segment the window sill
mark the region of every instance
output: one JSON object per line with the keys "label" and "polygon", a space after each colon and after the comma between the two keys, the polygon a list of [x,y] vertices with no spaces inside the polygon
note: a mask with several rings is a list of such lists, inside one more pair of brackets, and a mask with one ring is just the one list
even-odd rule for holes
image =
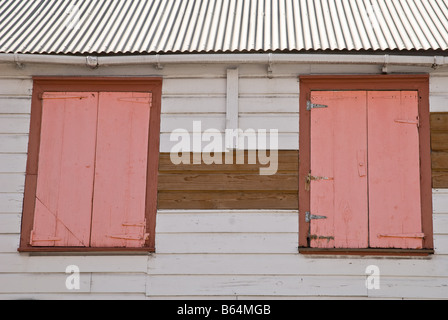
{"label": "window sill", "polygon": [[396,256],[419,257],[426,257],[430,255],[434,254],[434,250],[430,249],[370,249],[372,248],[364,249],[345,249],[333,248],[329,249],[315,248],[299,248],[299,253],[306,255],[341,255],[364,256]]}
{"label": "window sill", "polygon": [[138,255],[152,253],[156,252],[154,248],[93,248],[71,247],[22,247],[17,250],[21,253],[50,254],[84,254],[99,255],[110,254],[131,255]]}

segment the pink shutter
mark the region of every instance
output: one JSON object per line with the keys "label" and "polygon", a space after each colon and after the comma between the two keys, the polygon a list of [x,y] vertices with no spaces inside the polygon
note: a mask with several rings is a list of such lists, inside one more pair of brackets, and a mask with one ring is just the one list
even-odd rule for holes
{"label": "pink shutter", "polygon": [[312,92],[312,103],[327,106],[326,108],[313,108],[311,112],[311,174],[310,178],[311,216],[319,219],[311,219],[310,226],[311,247],[318,248],[364,248],[368,247],[367,164],[367,138],[366,119],[367,115],[366,92]]}
{"label": "pink shutter", "polygon": [[311,217],[310,230],[311,247],[320,248],[366,248],[368,244],[367,169],[367,138],[366,119],[367,115],[366,92],[313,92],[311,101],[327,108],[313,108],[311,112],[311,183],[310,187],[311,197]]}
{"label": "pink shutter", "polygon": [[370,92],[368,96],[369,178],[369,204],[370,246],[377,248],[407,248],[416,249],[423,247],[422,236],[420,190],[420,171],[418,119],[418,97],[417,92]]}
{"label": "pink shutter", "polygon": [[143,93],[100,93],[98,129],[95,177],[91,242],[93,247],[127,247],[135,248],[144,246],[146,227],[145,214],[146,196],[149,126],[151,95]]}
{"label": "pink shutter", "polygon": [[42,124],[35,211],[33,231],[31,237],[31,246],[62,246],[89,247],[95,151],[95,143],[97,116],[97,105],[98,93],[81,92],[79,93],[46,93],[43,98]]}

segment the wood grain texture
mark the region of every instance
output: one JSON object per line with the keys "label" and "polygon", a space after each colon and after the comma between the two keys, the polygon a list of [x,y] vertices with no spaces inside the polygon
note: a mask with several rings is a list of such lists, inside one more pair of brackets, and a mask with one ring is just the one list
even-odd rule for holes
{"label": "wood grain texture", "polygon": [[431,113],[431,140],[432,156],[431,154],[432,162],[432,184],[433,188],[444,189],[448,188],[448,112],[438,112],[436,113]]}
{"label": "wood grain texture", "polygon": [[[220,154],[223,164],[185,164],[176,165],[171,162],[170,154],[160,154],[158,209],[293,209],[298,209],[298,151],[280,151],[278,157],[279,166],[277,174],[269,176],[260,176],[260,168],[270,166],[261,164],[258,160],[256,164],[248,164],[248,151],[244,153],[245,164],[237,164],[236,154],[233,155],[232,164],[225,164],[225,154]],[[189,159],[193,159],[194,154],[188,154]]]}

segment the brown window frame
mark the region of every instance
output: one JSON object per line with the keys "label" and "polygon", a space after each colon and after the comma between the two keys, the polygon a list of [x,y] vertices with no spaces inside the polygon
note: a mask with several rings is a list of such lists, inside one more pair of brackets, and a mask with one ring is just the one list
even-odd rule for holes
{"label": "brown window frame", "polygon": [[[155,252],[155,235],[157,204],[157,190],[159,157],[160,141],[160,124],[161,114],[162,78],[151,77],[141,78],[91,77],[87,78],[81,77],[77,78],[69,77],[34,77],[31,110],[31,115],[25,185],[20,242],[19,252],[151,252]],[[150,235],[145,247],[141,248],[100,248],[88,247],[84,248],[76,247],[34,247],[30,245],[30,236],[33,228],[39,154],[42,113],[42,96],[44,92],[87,92],[85,91],[108,92],[133,92],[152,93],[152,105],[150,119],[146,200],[145,214],[147,223],[147,231]]]}
{"label": "brown window frame", "polygon": [[[387,255],[424,256],[434,253],[433,226],[431,154],[430,124],[429,89],[429,75],[425,74],[411,75],[320,75],[300,76],[300,99],[299,174],[299,252],[303,254],[328,254],[333,255],[337,254],[358,255]],[[310,172],[311,156],[311,112],[306,110],[307,103],[310,99],[312,91],[418,91],[419,99],[419,113],[420,121],[419,134],[420,154],[422,230],[425,236],[422,250],[397,249],[326,249],[310,248],[308,242],[308,232],[310,223],[306,222],[306,212],[310,212],[310,192],[306,190],[307,178]]]}

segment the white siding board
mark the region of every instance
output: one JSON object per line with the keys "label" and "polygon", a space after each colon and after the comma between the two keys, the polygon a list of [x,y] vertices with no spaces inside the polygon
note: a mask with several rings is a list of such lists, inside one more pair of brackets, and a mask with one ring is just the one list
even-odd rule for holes
{"label": "white siding board", "polygon": [[352,275],[361,276],[367,275],[366,268],[371,265],[378,265],[383,276],[422,277],[448,277],[448,256],[441,255],[429,258],[396,258],[378,259],[374,257],[369,258],[347,257],[321,257],[317,258],[305,257],[297,253],[295,254],[178,254],[174,255],[168,254],[158,254],[150,257],[148,274],[153,275],[293,275],[316,276],[320,275],[337,276],[348,276]]}
{"label": "white siding board", "polygon": [[28,148],[28,134],[0,134],[0,153],[26,153]]}
{"label": "white siding board", "polygon": [[[21,214],[15,213],[16,214],[1,213],[0,216],[0,234],[15,234],[20,233],[21,223]],[[1,264],[0,266],[0,271],[1,269]]]}
{"label": "white siding board", "polygon": [[299,96],[299,80],[298,76],[293,78],[280,78],[268,79],[267,77],[255,78],[240,78],[240,97],[258,95],[264,96],[269,95],[281,96],[286,95],[288,96],[295,95]]}
{"label": "white siding board", "polygon": [[0,193],[20,193],[24,192],[25,176],[25,174],[8,174],[0,173]]}
{"label": "white siding board", "polygon": [[146,274],[125,274],[119,273],[105,274],[93,273],[91,276],[91,292],[96,293],[146,293]]}
{"label": "white siding board", "polygon": [[12,97],[0,96],[0,114],[29,114],[31,111],[31,98],[26,96],[24,97]]}
{"label": "white siding board", "polygon": [[10,193],[4,194],[0,193],[0,213],[22,213],[23,198],[23,194],[21,193]]}
{"label": "white siding board", "polygon": [[42,256],[32,256],[25,254],[18,254],[6,253],[0,255],[0,261],[3,261],[0,265],[0,273],[64,273],[68,265],[77,265],[82,273],[122,273],[126,274],[137,273],[146,273],[148,265],[148,256],[98,256],[93,255],[83,256],[66,256],[62,255]]}
{"label": "white siding board", "polygon": [[28,134],[30,125],[30,115],[10,115],[0,114],[0,134]]}
{"label": "white siding board", "polygon": [[273,129],[278,130],[279,133],[299,133],[299,117],[298,113],[293,113],[291,114],[240,114],[240,128],[245,131],[245,130],[252,129],[256,130],[265,129],[269,131]]}
{"label": "white siding board", "polygon": [[369,290],[369,297],[385,298],[390,297],[405,297],[409,299],[448,299],[448,278],[437,278],[428,276],[423,278],[421,277],[412,278],[394,277],[383,277],[380,278],[380,290]]}
{"label": "white siding board", "polygon": [[197,97],[193,96],[183,97],[174,97],[164,96],[162,100],[162,108],[161,110],[163,114],[177,114],[200,113],[212,113],[225,114],[226,108],[226,101],[225,97],[207,97],[201,96]]}
{"label": "white siding board", "polygon": [[147,300],[146,294],[126,293],[94,293],[86,292],[84,293],[72,292],[62,293],[32,293],[0,294],[0,300],[28,300],[51,301],[59,300],[63,301],[66,300],[71,301],[78,300],[82,301],[87,300],[96,300],[94,301],[110,300],[114,301],[119,300]]}
{"label": "white siding board", "polygon": [[[66,288],[66,280],[69,275],[64,273],[59,274],[55,273],[43,273],[41,274],[0,274],[0,293],[68,293],[71,291]],[[90,292],[91,273],[82,273],[80,276],[80,289],[75,292],[79,293],[86,292]]]}
{"label": "white siding board", "polygon": [[297,252],[298,244],[298,234],[294,233],[199,233],[167,234],[159,233],[156,236],[156,252],[159,253],[291,253],[293,254]]}
{"label": "white siding board", "polygon": [[288,97],[278,96],[267,96],[258,96],[254,97],[246,96],[242,96],[240,99],[240,112],[243,113],[299,113],[299,97],[297,96]]}
{"label": "white siding board", "polygon": [[14,79],[0,78],[0,95],[5,95],[9,96],[16,95],[31,95],[32,93],[33,83],[31,79]]}
{"label": "white siding board", "polygon": [[435,234],[443,234],[448,235],[448,214],[435,214],[433,220],[434,235]]}
{"label": "white siding board", "polygon": [[184,95],[188,96],[195,95],[221,95],[225,96],[227,88],[226,83],[225,77],[221,78],[195,78],[173,79],[164,79],[163,86],[163,95]]}
{"label": "white siding board", "polygon": [[0,154],[0,173],[25,173],[26,169],[27,155],[25,154]]}
{"label": "white siding board", "polygon": [[286,213],[279,212],[275,213],[263,213],[251,212],[237,213],[225,212],[187,213],[165,213],[159,212],[158,216],[157,233],[199,233],[203,232],[224,233],[264,233],[289,233],[298,231],[298,212]]}
{"label": "white siding board", "polygon": [[265,295],[290,296],[305,296],[309,295],[320,296],[367,296],[367,290],[365,286],[365,277],[357,276],[348,276],[328,277],[323,282],[321,277],[309,276],[150,276],[147,294],[160,296],[167,295],[184,295],[188,296],[209,295],[246,295],[261,296]]}
{"label": "white siding board", "polygon": [[433,192],[433,210],[434,214],[443,213],[448,213],[448,195],[447,191],[443,190],[437,190]]}
{"label": "white siding board", "polygon": [[17,249],[19,248],[20,236],[19,234],[0,234],[0,253],[16,253],[17,255]]}

